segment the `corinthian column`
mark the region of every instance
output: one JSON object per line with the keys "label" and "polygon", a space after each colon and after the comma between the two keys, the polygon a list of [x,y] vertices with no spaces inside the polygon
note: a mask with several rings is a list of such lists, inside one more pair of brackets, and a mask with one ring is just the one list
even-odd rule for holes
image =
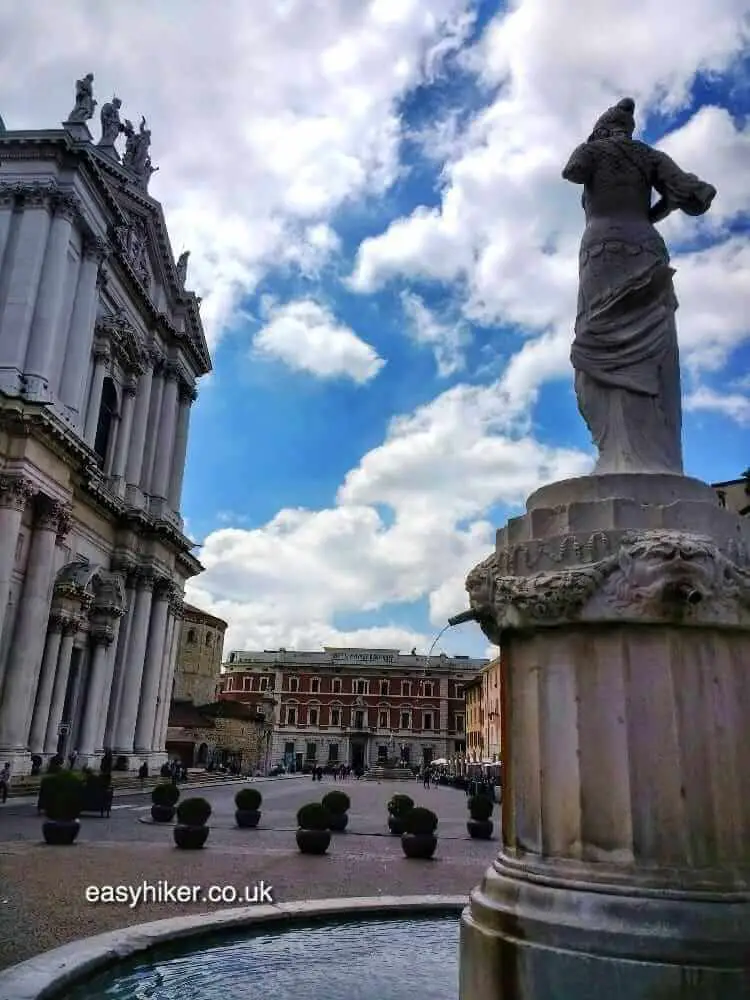
{"label": "corinthian column", "polygon": [[169,644],[165,653],[164,670],[160,693],[160,703],[156,720],[153,747],[156,752],[164,752],[171,701],[176,658],[179,641],[181,623],[184,612],[184,603],[181,597],[177,597],[173,603],[173,609],[172,626],[169,638]]}
{"label": "corinthian column", "polygon": [[94,646],[89,673],[87,690],[78,748],[82,757],[91,757],[101,748],[97,743],[104,726],[102,715],[102,701],[107,682],[110,649],[114,636],[111,629],[95,629],[91,636]]}
{"label": "corinthian column", "polygon": [[68,268],[68,248],[70,244],[73,223],[79,211],[77,199],[69,193],[62,193],[53,198],[54,216],[50,230],[27,353],[24,365],[25,395],[31,398],[47,399],[49,394],[51,374],[61,347],[58,341],[64,287]]}
{"label": "corinthian column", "polygon": [[179,397],[179,407],[167,497],[170,509],[179,512],[180,507],[188,441],[191,406],[197,397],[197,393],[192,387],[182,384],[180,388]]}
{"label": "corinthian column", "polygon": [[0,748],[12,750],[25,750],[27,741],[28,728],[44,650],[51,597],[50,586],[56,541],[61,523],[67,513],[63,505],[40,495],[38,502],[37,520],[32,534],[27,568],[8,663],[2,702],[0,706]]}
{"label": "corinthian column", "polygon": [[151,483],[157,444],[161,431],[162,400],[164,388],[164,364],[163,360],[156,360],[154,367],[146,429],[146,435],[140,477],[140,487],[144,493],[149,494]]}
{"label": "corinthian column", "polygon": [[114,739],[114,751],[124,754],[132,754],[141,690],[141,683],[144,669],[154,584],[154,577],[145,571],[138,577],[130,639],[123,678],[123,684]]}
{"label": "corinthian column", "polygon": [[45,736],[44,749],[44,754],[53,754],[57,751],[59,728],[62,720],[69,677],[73,650],[76,637],[79,630],[79,622],[75,620],[69,620],[63,623],[63,631],[53,689]]}
{"label": "corinthian column", "polygon": [[19,377],[23,371],[46,246],[50,225],[49,207],[53,189],[44,185],[27,185],[18,187],[23,207],[16,243],[7,265],[9,271],[2,310],[0,314],[0,368],[15,369]]}
{"label": "corinthian column", "polygon": [[86,420],[84,432],[84,439],[89,446],[93,447],[97,429],[104,380],[107,370],[110,354],[108,345],[95,345],[94,352],[94,368],[86,411]]}
{"label": "corinthian column", "polygon": [[144,667],[134,745],[137,752],[151,752],[161,668],[163,660],[165,640],[170,601],[173,595],[173,587],[164,581],[159,586],[155,594],[152,609],[145,663]]}
{"label": "corinthian column", "polygon": [[112,476],[116,479],[123,479],[125,472],[125,467],[131,440],[137,385],[134,381],[130,380],[125,384],[121,420],[118,430],[115,453],[112,470]]}
{"label": "corinthian column", "polygon": [[33,485],[20,477],[2,475],[0,479],[0,642],[2,639],[4,624],[14,566],[19,533],[24,511],[35,490]]}
{"label": "corinthian column", "polygon": [[60,380],[59,397],[62,403],[77,415],[77,425],[81,425],[85,416],[84,403],[85,382],[94,334],[94,325],[98,306],[97,281],[100,265],[107,252],[107,245],[98,238],[84,241],[82,259],[80,267],[72,314],[64,347],[64,361]]}
{"label": "corinthian column", "polygon": [[172,363],[165,366],[165,381],[159,426],[159,433],[149,494],[166,500],[173,459],[178,406],[178,370]]}
{"label": "corinthian column", "polygon": [[39,682],[29,738],[29,748],[32,753],[43,753],[46,735],[61,644],[64,621],[60,615],[54,614],[50,616]]}
{"label": "corinthian column", "polygon": [[114,744],[124,681],[124,674],[132,631],[132,624],[135,612],[137,578],[130,569],[127,579],[125,601],[126,614],[121,621],[116,645],[113,678],[106,715],[106,723],[104,735],[104,745],[110,747]]}

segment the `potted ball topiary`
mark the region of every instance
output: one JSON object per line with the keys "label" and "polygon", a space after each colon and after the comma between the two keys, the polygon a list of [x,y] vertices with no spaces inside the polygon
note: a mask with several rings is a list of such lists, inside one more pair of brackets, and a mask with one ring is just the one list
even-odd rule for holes
{"label": "potted ball topiary", "polygon": [[468,802],[470,818],[467,822],[467,830],[472,839],[490,839],[493,832],[493,821],[489,818],[492,814],[494,805],[493,800],[486,795],[475,795],[470,798]]}
{"label": "potted ball topiary", "polygon": [[332,790],[325,795],[322,800],[322,805],[329,815],[329,830],[336,832],[344,832],[348,823],[348,811],[351,804],[349,796],[345,793],[339,790]]}
{"label": "potted ball topiary", "polygon": [[297,814],[298,829],[296,833],[296,839],[299,850],[303,853],[319,855],[325,854],[330,844],[331,839],[330,826],[330,816],[321,803],[310,803],[300,808]]}
{"label": "potted ball topiary", "polygon": [[418,859],[430,859],[434,855],[437,845],[437,837],[435,833],[438,823],[438,816],[433,812],[423,807],[415,807],[406,814],[403,821],[404,829],[401,838],[402,849],[407,858]]}
{"label": "potted ball topiary", "polygon": [[151,815],[154,822],[159,822],[164,823],[173,821],[175,813],[175,807],[180,795],[179,789],[175,784],[163,782],[156,785],[152,791],[152,798]]}
{"label": "potted ball topiary", "polygon": [[396,793],[389,801],[387,805],[389,815],[388,818],[388,825],[390,830],[393,835],[401,835],[404,829],[403,822],[405,817],[414,807],[414,801],[407,795],[400,793]]}
{"label": "potted ball topiary", "polygon": [[236,808],[235,817],[237,826],[241,828],[256,828],[261,816],[260,808],[262,801],[262,795],[256,788],[248,787],[239,790],[235,796],[235,804]]}
{"label": "potted ball topiary", "polygon": [[212,810],[210,803],[205,799],[200,797],[191,797],[183,800],[177,807],[177,823],[173,830],[174,840],[177,847],[183,849],[199,849],[204,846],[211,829],[206,825]]}
{"label": "potted ball topiary", "polygon": [[79,817],[84,803],[84,784],[80,776],[69,771],[62,771],[43,778],[44,792],[40,797],[43,801],[46,818],[42,827],[43,836],[46,843],[57,846],[72,845],[75,841],[80,830]]}

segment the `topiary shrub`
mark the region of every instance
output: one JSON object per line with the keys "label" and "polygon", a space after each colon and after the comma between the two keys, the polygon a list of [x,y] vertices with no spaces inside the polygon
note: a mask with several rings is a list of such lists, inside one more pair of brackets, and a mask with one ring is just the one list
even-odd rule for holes
{"label": "topiary shrub", "polygon": [[403,820],[404,833],[419,836],[429,836],[434,835],[438,825],[438,818],[436,814],[430,810],[422,807],[415,807],[407,813]]}
{"label": "topiary shrub", "polygon": [[470,814],[472,819],[476,821],[483,822],[489,820],[494,808],[493,800],[485,795],[477,795],[470,798],[468,804]]}
{"label": "topiary shrub", "polygon": [[389,801],[387,805],[388,812],[391,816],[402,817],[414,808],[414,800],[407,795],[400,793],[396,793]]}
{"label": "topiary shrub", "polygon": [[79,818],[83,807],[85,794],[84,783],[79,775],[70,771],[62,771],[43,777],[40,797],[43,802],[43,809],[48,819],[58,822],[69,823]]}
{"label": "topiary shrub", "polygon": [[336,815],[340,815],[349,811],[351,803],[349,796],[344,792],[337,790],[332,790],[325,795],[322,800],[322,806],[330,813]]}
{"label": "topiary shrub", "polygon": [[237,810],[244,811],[255,811],[259,810],[262,802],[262,795],[255,787],[247,787],[239,790],[235,796],[235,805]]}
{"label": "topiary shrub", "polygon": [[174,807],[180,798],[180,791],[178,787],[171,783],[162,782],[158,784],[153,788],[151,796],[153,805],[164,807]]}
{"label": "topiary shrub", "polygon": [[212,810],[211,804],[204,798],[200,797],[191,797],[183,800],[177,807],[177,817],[178,823],[187,826],[204,826],[207,822],[211,814]]}
{"label": "topiary shrub", "polygon": [[321,803],[310,803],[301,807],[297,814],[297,822],[299,827],[304,830],[319,831],[328,831],[329,827],[329,813]]}

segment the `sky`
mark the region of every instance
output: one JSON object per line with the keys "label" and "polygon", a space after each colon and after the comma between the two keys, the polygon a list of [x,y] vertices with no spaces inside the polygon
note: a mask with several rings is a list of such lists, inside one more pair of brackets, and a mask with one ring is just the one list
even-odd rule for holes
{"label": "sky", "polygon": [[[602,111],[625,95],[637,100],[638,134],[719,189],[711,212],[702,219],[670,218],[661,228],[674,258],[683,374],[685,471],[709,482],[735,478],[749,465],[750,389],[750,0],[681,0],[679,10],[662,0],[523,0],[221,0],[65,0],[0,0],[0,112],[8,128],[56,128],[73,106],[75,79],[93,71],[98,103],[120,96],[125,118],[149,120],[155,173],[149,191],[163,203],[174,251],[191,250],[187,285],[203,296],[202,315],[215,366],[194,405],[182,510],[206,571],[187,585],[186,599],[230,622],[225,649],[317,649],[324,645],[428,650],[448,617],[466,608],[465,575],[493,549],[495,529],[521,512],[527,493],[546,482],[589,472],[594,460],[590,438],[576,408],[569,357],[575,315],[581,190],[561,180],[561,168]],[[434,650],[473,655],[491,652],[476,625],[446,631]]]}

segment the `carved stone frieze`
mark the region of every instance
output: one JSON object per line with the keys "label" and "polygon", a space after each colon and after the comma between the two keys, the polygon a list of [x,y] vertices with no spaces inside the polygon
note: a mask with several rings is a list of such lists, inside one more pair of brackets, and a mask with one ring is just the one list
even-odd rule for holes
{"label": "carved stone frieze", "polygon": [[625,533],[613,553],[597,560],[582,561],[577,565],[525,575],[508,575],[503,571],[504,555],[495,553],[470,572],[466,584],[472,608],[485,634],[497,645],[502,631],[589,621],[639,621],[645,623],[675,623],[750,628],[750,572],[745,561],[739,561],[720,549],[710,537],[673,529]]}
{"label": "carved stone frieze", "polygon": [[82,251],[84,256],[96,260],[103,261],[112,250],[106,240],[92,235],[89,235],[84,238]]}
{"label": "carved stone frieze", "polygon": [[142,223],[137,222],[127,226],[120,226],[115,228],[115,240],[124,258],[133,270],[141,282],[148,282],[149,277],[148,258],[148,241],[145,228]]}
{"label": "carved stone frieze", "polygon": [[57,191],[52,198],[53,211],[56,216],[61,216],[70,220],[74,221],[81,216],[81,207],[79,199],[70,191]]}
{"label": "carved stone frieze", "polygon": [[22,511],[37,491],[37,487],[30,481],[16,475],[0,475],[0,508],[11,508]]}

